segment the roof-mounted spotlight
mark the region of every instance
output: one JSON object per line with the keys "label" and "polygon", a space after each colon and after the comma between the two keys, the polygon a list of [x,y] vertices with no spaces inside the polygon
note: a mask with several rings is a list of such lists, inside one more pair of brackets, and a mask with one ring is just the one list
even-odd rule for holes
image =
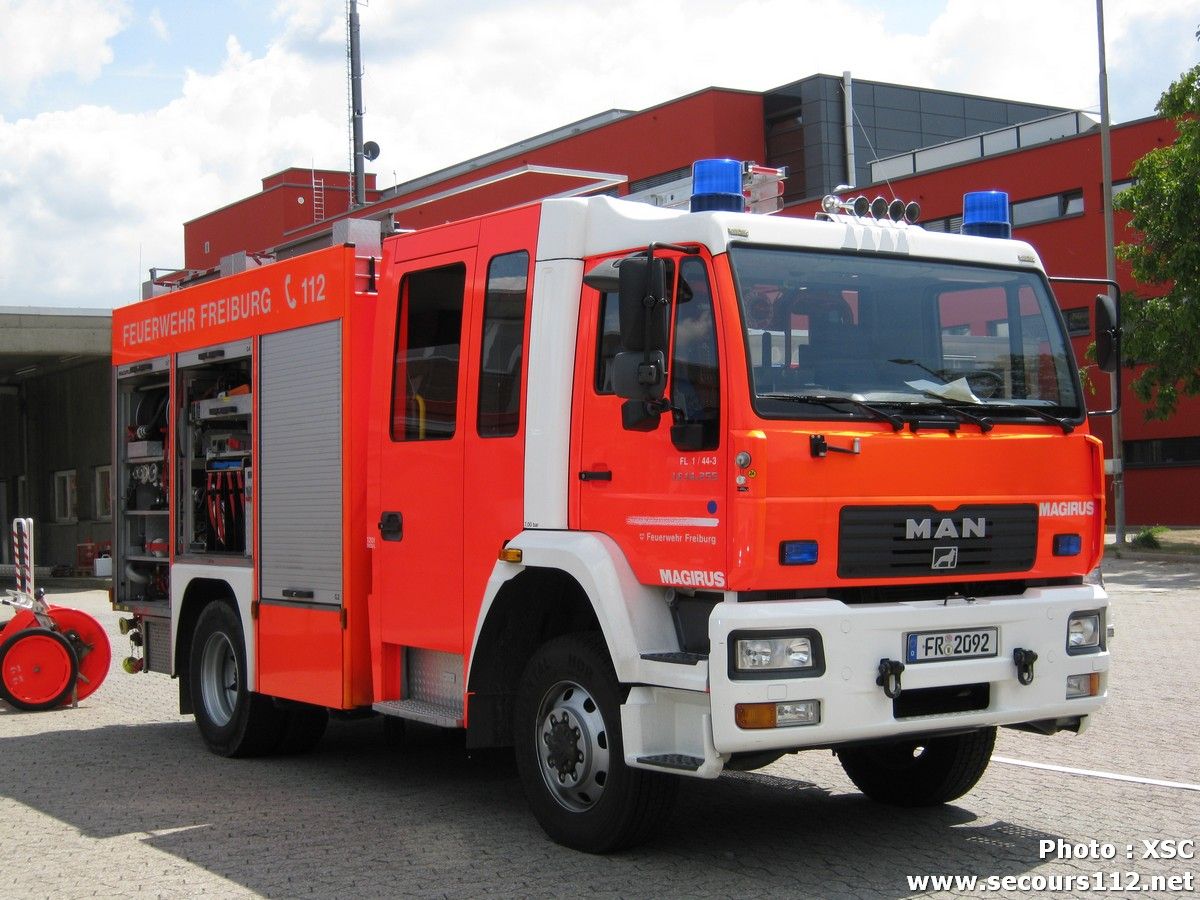
{"label": "roof-mounted spotlight", "polygon": [[910,201],[904,208],[904,219],[909,224],[916,224],[920,217],[921,209],[919,204],[915,201]]}
{"label": "roof-mounted spotlight", "polygon": [[887,213],[892,222],[900,222],[904,217],[905,206],[904,201],[894,198],[888,206]]}
{"label": "roof-mounted spotlight", "polygon": [[888,203],[883,197],[877,196],[870,204],[870,212],[873,218],[879,220],[887,217],[888,207]]}
{"label": "roof-mounted spotlight", "polygon": [[861,218],[868,215],[870,208],[870,201],[864,196],[859,195],[852,202],[852,209],[855,215]]}

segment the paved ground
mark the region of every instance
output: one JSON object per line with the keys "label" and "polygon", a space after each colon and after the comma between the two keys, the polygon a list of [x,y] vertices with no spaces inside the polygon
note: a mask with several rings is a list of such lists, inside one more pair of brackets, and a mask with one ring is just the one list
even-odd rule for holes
{"label": "paved ground", "polygon": [[[934,810],[901,811],[875,806],[858,795],[827,752],[791,756],[760,772],[728,775],[713,783],[685,782],[678,808],[658,840],[631,853],[597,859],[548,843],[525,808],[513,766],[505,754],[467,754],[455,734],[419,730],[400,748],[390,745],[378,720],[335,723],[317,752],[302,758],[253,761],[219,760],[205,751],[190,719],[175,715],[175,684],[160,675],[127,676],[116,669],[102,688],[77,709],[25,715],[0,705],[0,897],[178,896],[265,897],[502,896],[902,897],[925,894],[909,887],[905,875],[952,874],[1011,876],[1196,873],[1197,860],[1142,860],[1143,840],[1199,838],[1200,791],[1100,778],[995,762],[979,786],[956,804]],[[1086,734],[1047,738],[1002,731],[997,757],[1185,783],[1200,783],[1200,754],[1195,711],[1200,700],[1200,567],[1124,559],[1107,566],[1118,631],[1110,704]],[[1116,860],[1038,859],[1039,840],[1112,842]],[[112,629],[115,665],[125,646],[102,594],[74,593],[71,602],[96,614]],[[990,896],[1132,896],[1129,891],[1043,893],[1011,889]],[[983,891],[930,891],[936,896],[985,896]],[[1152,896],[1190,896],[1177,889]]]}

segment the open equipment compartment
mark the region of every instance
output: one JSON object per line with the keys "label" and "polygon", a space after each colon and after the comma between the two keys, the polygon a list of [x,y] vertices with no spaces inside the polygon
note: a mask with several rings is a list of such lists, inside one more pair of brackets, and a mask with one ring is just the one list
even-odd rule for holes
{"label": "open equipment compartment", "polygon": [[198,561],[216,557],[227,562],[229,558],[248,559],[253,556],[253,402],[252,339],[245,339],[222,345],[179,353],[177,360],[177,511],[176,555]]}
{"label": "open equipment compartment", "polygon": [[117,526],[114,530],[114,599],[124,609],[142,608],[166,614],[169,601],[169,513],[168,504],[169,476],[166,460],[168,441],[169,360],[166,356],[117,368],[114,393],[116,410],[113,454],[116,464],[113,486]]}

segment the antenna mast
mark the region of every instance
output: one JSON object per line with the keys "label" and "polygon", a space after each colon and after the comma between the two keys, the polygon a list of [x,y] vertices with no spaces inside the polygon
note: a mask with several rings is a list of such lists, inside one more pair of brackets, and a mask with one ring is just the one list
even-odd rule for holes
{"label": "antenna mast", "polygon": [[351,209],[365,204],[365,170],[363,140],[362,68],[359,19],[356,0],[347,0],[347,37],[349,96],[350,154],[353,177],[351,188]]}

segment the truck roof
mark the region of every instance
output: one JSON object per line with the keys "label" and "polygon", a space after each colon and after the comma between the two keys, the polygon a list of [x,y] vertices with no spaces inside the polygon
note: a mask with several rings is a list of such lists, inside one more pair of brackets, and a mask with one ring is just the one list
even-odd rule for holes
{"label": "truck roof", "polygon": [[888,254],[997,266],[1044,269],[1036,252],[1027,242],[930,232],[916,226],[846,216],[818,219],[723,212],[690,212],[666,209],[609,197],[542,200],[543,213],[537,259],[585,258],[645,246],[652,241],[703,245],[713,254],[725,253],[731,243],[786,246],[817,250]]}

